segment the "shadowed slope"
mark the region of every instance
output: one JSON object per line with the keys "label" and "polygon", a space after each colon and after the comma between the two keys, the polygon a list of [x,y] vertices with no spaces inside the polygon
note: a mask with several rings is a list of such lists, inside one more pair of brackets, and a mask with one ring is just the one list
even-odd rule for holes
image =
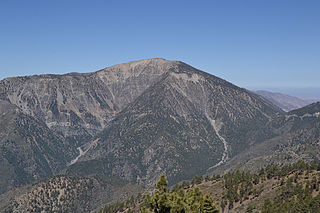
{"label": "shadowed slope", "polygon": [[0,194],[14,187],[33,182],[33,181],[56,173],[65,167],[67,163],[76,153],[76,149],[68,144],[63,137],[53,132],[44,124],[29,116],[24,114],[15,106],[7,102],[0,101],[0,186]]}

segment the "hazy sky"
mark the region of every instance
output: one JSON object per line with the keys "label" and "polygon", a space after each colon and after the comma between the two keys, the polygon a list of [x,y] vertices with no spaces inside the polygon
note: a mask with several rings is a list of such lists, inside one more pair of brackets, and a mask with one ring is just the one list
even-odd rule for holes
{"label": "hazy sky", "polygon": [[211,1],[163,0],[159,1],[151,0],[103,0],[0,0],[0,79],[11,76],[39,74],[47,73],[90,72],[112,65],[139,59],[159,57],[171,60],[181,60],[195,67],[225,79],[242,87],[260,88],[271,87],[320,87],[320,0],[229,0]]}

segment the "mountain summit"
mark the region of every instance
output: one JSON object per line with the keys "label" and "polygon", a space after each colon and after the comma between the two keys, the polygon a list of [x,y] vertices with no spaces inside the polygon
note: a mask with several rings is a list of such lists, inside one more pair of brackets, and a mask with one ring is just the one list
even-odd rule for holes
{"label": "mountain summit", "polygon": [[[119,177],[133,182],[152,184],[162,173],[166,173],[170,182],[175,183],[203,173],[224,163],[229,159],[252,145],[273,137],[277,133],[268,125],[275,115],[282,114],[282,110],[263,98],[247,90],[236,86],[222,79],[199,70],[182,62],[162,59],[147,59],[113,66],[91,73],[80,74],[71,73],[63,75],[43,75],[9,78],[0,81],[0,100],[15,107],[26,119],[33,119],[34,128],[41,129],[34,125],[42,126],[41,141],[31,134],[28,138],[28,143],[37,145],[38,149],[32,149],[36,158],[25,168],[22,163],[29,156],[24,149],[26,140],[15,140],[19,145],[9,146],[11,139],[1,135],[0,156],[7,162],[22,171],[29,177],[28,181],[20,181],[22,185],[44,176],[57,174],[63,172],[67,174],[78,175],[102,174],[109,177]],[[21,152],[18,159],[6,153]],[[17,125],[12,127],[13,135],[16,128],[31,128]],[[15,179],[15,185],[19,185],[20,179]],[[41,175],[34,172],[44,170]],[[0,119],[8,119],[4,115]]]}
{"label": "mountain summit", "polygon": [[114,118],[114,115],[121,111],[124,107],[138,97],[142,92],[153,84],[155,80],[178,62],[172,62],[161,59],[151,59],[132,62],[114,66],[92,73],[81,74],[49,75],[43,75],[9,78],[5,79],[0,82],[0,98],[9,102],[17,106],[25,113],[35,117],[41,121],[45,122],[47,126],[53,130],[60,132],[70,140],[79,145],[86,141],[104,128],[107,123]]}
{"label": "mountain summit", "polygon": [[[120,99],[129,93],[133,98],[126,102],[125,107],[118,111],[112,120],[105,125],[104,129],[89,142],[82,146],[85,153],[76,164],[72,165],[68,170],[69,174],[83,175],[97,172],[109,176],[117,176],[137,183],[153,183],[161,173],[167,173],[170,182],[176,182],[205,172],[209,169],[220,165],[250,145],[264,140],[275,135],[267,125],[274,115],[282,112],[279,108],[257,95],[217,77],[196,69],[182,62],[174,61],[167,61],[163,59],[150,59],[117,65],[98,72],[102,75],[112,76],[116,79],[129,82],[122,89]],[[254,127],[260,126],[259,131]]]}

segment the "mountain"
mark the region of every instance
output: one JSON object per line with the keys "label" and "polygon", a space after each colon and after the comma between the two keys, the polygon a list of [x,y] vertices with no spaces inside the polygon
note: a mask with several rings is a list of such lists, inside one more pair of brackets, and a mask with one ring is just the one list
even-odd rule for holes
{"label": "mountain", "polygon": [[[71,73],[63,75],[43,75],[9,78],[0,81],[0,203],[8,209],[22,212],[24,204],[36,208],[32,203],[37,202],[44,206],[51,202],[58,206],[54,211],[62,210],[71,211],[75,209],[80,212],[91,211],[103,204],[113,201],[110,197],[120,195],[114,192],[130,183],[151,187],[163,172],[171,185],[208,173],[222,173],[236,169],[257,170],[262,166],[274,164],[286,164],[303,160],[308,161],[319,160],[320,103],[315,103],[286,113],[266,98],[179,61],[170,61],[156,58],[131,62],[110,67],[91,73]],[[65,191],[65,187],[71,183],[79,187],[70,187],[70,191]],[[64,195],[73,202],[67,203],[65,199],[59,199]],[[122,179],[119,184],[110,179]]]}
{"label": "mountain", "polygon": [[[196,69],[182,62],[159,59],[148,59],[117,65],[92,73],[79,74],[73,73],[62,75],[43,75],[9,78],[0,81],[0,99],[14,105],[24,115],[42,125],[48,133],[60,138],[61,142],[49,139],[45,141],[56,145],[59,155],[55,160],[63,162],[57,170],[46,173],[48,175],[64,172],[68,174],[77,175],[101,174],[111,177],[121,178],[138,183],[151,183],[162,173],[168,173],[169,180],[174,183],[201,173],[218,166],[253,144],[263,141],[276,135],[276,131],[268,126],[275,115],[283,113],[280,109],[261,97],[245,89],[236,86],[222,79]],[[36,161],[29,165],[36,168],[40,162]],[[12,147],[5,145],[4,149],[15,151]],[[59,144],[66,146],[66,150],[60,150]],[[24,152],[32,153],[34,149]],[[41,153],[41,157],[45,159],[45,155]],[[80,150],[80,155],[74,154]]]}
{"label": "mountain", "polygon": [[144,66],[149,61],[143,61],[114,66],[94,73],[81,74],[51,75],[32,76],[9,78],[0,81],[0,105],[1,109],[0,122],[1,126],[0,133],[0,165],[0,194],[12,188],[30,183],[41,178],[60,173],[72,162],[77,158],[79,146],[90,140],[96,134],[123,108],[151,85],[162,72],[170,66],[168,61],[159,59],[159,63],[154,63],[150,66]]}
{"label": "mountain", "polygon": [[259,90],[254,92],[262,96],[285,111],[288,111],[300,108],[317,101],[316,99],[307,99],[295,97],[280,93],[271,92],[263,90]]}
{"label": "mountain", "polygon": [[254,93],[238,87],[224,80],[196,69],[182,62],[166,62],[165,67],[162,60],[154,59],[128,65],[134,70],[136,66],[143,62],[146,70],[151,70],[155,63],[165,71],[152,86],[148,88],[114,117],[98,135],[90,142],[83,146],[85,153],[76,164],[71,165],[67,170],[67,174],[78,175],[85,175],[99,173],[108,176],[116,176],[134,182],[146,184],[151,184],[158,178],[161,173],[166,173],[170,181],[174,183],[206,172],[209,168],[217,166],[225,162],[230,158],[255,143],[261,142],[274,136],[275,132],[265,124],[271,121],[273,116],[283,113],[280,109]]}
{"label": "mountain", "polygon": [[62,136],[51,131],[45,124],[30,116],[25,114],[16,106],[5,101],[0,101],[0,184],[0,194],[15,187],[30,183],[44,177],[55,174],[66,166],[69,161],[77,155],[77,151],[76,148],[71,146]]}
{"label": "mountain", "polygon": [[301,160],[309,162],[320,160],[320,154],[319,150],[320,140],[320,102],[317,102],[296,110],[291,111],[284,115],[281,115],[275,118],[272,125],[276,126],[279,131],[279,135],[263,142],[252,146],[236,156],[224,165],[214,171],[217,173],[223,172],[240,168],[245,169],[256,170],[264,166],[275,164],[290,164]]}
{"label": "mountain", "polygon": [[161,59],[152,59],[113,66],[93,73],[81,74],[73,73],[62,75],[41,75],[10,78],[5,79],[0,82],[0,99],[5,100],[19,107],[23,113],[34,117],[43,122],[51,129],[62,134],[68,140],[79,146],[81,145],[103,129],[110,120],[127,105],[138,97],[144,91],[149,87],[152,86],[157,79],[170,68],[171,62]]}

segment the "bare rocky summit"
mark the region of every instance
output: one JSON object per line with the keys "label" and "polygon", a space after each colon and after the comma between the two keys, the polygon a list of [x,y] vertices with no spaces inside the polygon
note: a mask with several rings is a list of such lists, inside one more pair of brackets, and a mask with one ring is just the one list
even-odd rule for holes
{"label": "bare rocky summit", "polygon": [[[282,113],[281,110],[259,96],[224,80],[196,69],[184,63],[175,61],[162,64],[160,69],[165,71],[156,81],[121,111],[106,125],[105,129],[84,146],[86,154],[79,158],[79,162],[69,167],[66,173],[76,175],[84,175],[98,172],[108,176],[117,176],[134,182],[151,184],[158,178],[161,173],[167,173],[170,181],[174,183],[201,173],[206,172],[209,168],[218,166],[250,145],[264,140],[274,135],[273,130],[266,125],[276,113]],[[260,126],[258,130],[253,127]]]}
{"label": "bare rocky summit", "polygon": [[3,79],[0,83],[0,98],[9,102],[15,105],[21,109],[23,113],[30,115],[45,123],[51,129],[60,133],[73,142],[80,145],[94,135],[103,129],[110,120],[128,104],[136,98],[156,81],[160,75],[166,72],[172,66],[170,62],[162,59],[150,59],[113,66],[93,73],[81,74],[49,75],[29,76]]}

